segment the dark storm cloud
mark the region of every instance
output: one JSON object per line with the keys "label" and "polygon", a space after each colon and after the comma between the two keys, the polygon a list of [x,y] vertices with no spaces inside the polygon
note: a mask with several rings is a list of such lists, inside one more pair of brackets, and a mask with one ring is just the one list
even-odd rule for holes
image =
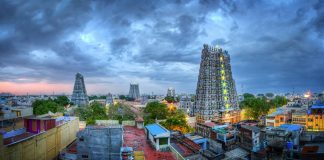
{"label": "dark storm cloud", "polygon": [[0,8],[0,81],[10,81],[19,82],[20,77],[26,77],[32,82],[43,80],[50,82],[71,82],[76,71],[83,73],[89,78],[91,83],[99,82],[116,83],[113,79],[124,78],[134,78],[141,82],[141,78],[148,78],[151,83],[179,87],[179,91],[194,92],[198,74],[201,48],[204,43],[223,46],[231,54],[233,75],[236,80],[239,92],[242,85],[245,91],[258,92],[272,91],[277,92],[287,91],[296,88],[302,90],[310,89],[315,90],[324,90],[324,66],[323,44],[324,26],[324,6],[323,1],[234,1],[230,0],[216,1],[209,0],[185,1],[130,1],[123,0],[117,1],[3,1]]}

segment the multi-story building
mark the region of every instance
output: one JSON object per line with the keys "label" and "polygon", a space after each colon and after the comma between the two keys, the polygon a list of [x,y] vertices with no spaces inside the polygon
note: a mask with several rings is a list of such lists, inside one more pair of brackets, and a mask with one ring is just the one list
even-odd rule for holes
{"label": "multi-story building", "polygon": [[232,77],[232,74],[230,62],[230,56],[226,50],[222,50],[222,48],[212,47],[205,44],[202,49],[201,60],[196,92],[195,103],[194,111],[197,116],[197,122],[202,123],[206,121],[224,122],[231,123],[237,123],[240,119],[240,111],[238,105],[237,95],[234,81]]}
{"label": "multi-story building", "polygon": [[314,105],[310,107],[308,111],[307,116],[306,126],[308,131],[324,131],[324,106],[320,106]]}
{"label": "multi-story building", "polygon": [[[56,159],[60,151],[70,144],[75,140],[77,131],[79,130],[79,121],[78,117],[65,117],[51,118],[45,117],[39,118],[35,117],[32,119],[28,119],[28,123],[27,128],[22,128],[3,133],[0,134],[0,159],[30,160],[47,159]],[[54,124],[47,123],[54,121]],[[45,122],[40,124],[40,121]]]}
{"label": "multi-story building", "polygon": [[77,73],[75,79],[74,87],[73,92],[71,99],[71,102],[75,104],[73,105],[84,106],[89,104],[89,98],[88,98],[86,89],[83,76],[79,73]]}
{"label": "multi-story building", "polygon": [[292,119],[291,123],[294,124],[299,124],[305,126],[306,126],[307,119],[308,115],[307,114],[307,110],[305,109],[301,110],[299,110],[292,113]]}
{"label": "multi-story building", "polygon": [[278,127],[283,124],[287,123],[288,119],[289,119],[289,115],[288,111],[284,108],[276,108],[278,109],[274,112],[266,116],[266,126],[274,127]]}
{"label": "multi-story building", "polygon": [[181,96],[180,101],[179,109],[183,110],[184,112],[190,115],[192,115],[192,111],[193,103],[191,100],[191,97],[187,96]]}
{"label": "multi-story building", "polygon": [[170,97],[175,97],[176,96],[175,93],[175,89],[171,87],[169,87],[167,91],[167,96]]}
{"label": "multi-story building", "polygon": [[88,126],[83,130],[79,132],[78,131],[77,138],[78,136],[77,143],[77,155],[78,159],[82,160],[95,159],[121,159],[120,148],[122,147],[123,139],[123,128],[120,126]]}
{"label": "multi-story building", "polygon": [[238,132],[232,125],[217,125],[219,126],[214,126],[212,129],[211,135],[211,139],[221,143],[225,145],[227,149],[229,149],[233,147],[233,145],[235,145]]}
{"label": "multi-story building", "polygon": [[324,131],[324,106],[320,106],[314,105],[308,109],[300,110],[292,113],[292,124],[298,124],[303,125],[306,129],[308,131]]}
{"label": "multi-story building", "polygon": [[240,136],[240,146],[245,149],[256,152],[260,149],[260,128],[256,127],[257,126],[242,125],[240,129],[239,138]]}
{"label": "multi-story building", "polygon": [[140,98],[139,85],[140,84],[132,83],[130,84],[129,95],[127,95],[131,98],[138,99]]}

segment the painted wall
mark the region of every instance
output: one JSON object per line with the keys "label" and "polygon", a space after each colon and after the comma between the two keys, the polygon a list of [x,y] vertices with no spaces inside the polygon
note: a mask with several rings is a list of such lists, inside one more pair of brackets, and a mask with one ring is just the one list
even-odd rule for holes
{"label": "painted wall", "polygon": [[[4,154],[0,155],[0,160],[4,159],[5,160],[48,160],[55,159],[59,152],[76,139],[76,134],[79,129],[79,119],[77,118],[73,120],[60,126],[58,126],[34,137],[17,144],[7,147],[1,145]],[[0,142],[3,140],[1,138]]]}

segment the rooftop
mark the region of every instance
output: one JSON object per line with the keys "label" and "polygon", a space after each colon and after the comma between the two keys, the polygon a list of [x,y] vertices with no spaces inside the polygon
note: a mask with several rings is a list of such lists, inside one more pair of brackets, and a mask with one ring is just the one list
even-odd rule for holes
{"label": "rooftop", "polygon": [[279,128],[285,129],[289,131],[298,131],[302,129],[302,126],[297,124],[281,124],[283,125],[279,126]]}
{"label": "rooftop", "polygon": [[216,124],[214,122],[206,122],[202,124],[206,126],[213,128],[211,127],[214,127]]}
{"label": "rooftop", "polygon": [[276,108],[278,109],[274,112],[266,116],[269,117],[273,117],[277,115],[283,114],[285,110],[281,108]]}
{"label": "rooftop", "polygon": [[307,144],[303,147],[302,152],[303,153],[324,153],[324,143],[314,143],[312,144]]}
{"label": "rooftop", "polygon": [[136,151],[143,151],[144,153],[145,159],[152,160],[158,159],[171,160],[175,160],[171,152],[164,152],[156,151],[146,139],[146,137],[145,133],[143,129],[139,129],[135,127],[131,126],[125,126],[123,127],[124,131],[123,135],[124,141],[123,146],[126,147],[132,147],[134,151],[134,155]]}
{"label": "rooftop", "polygon": [[[38,133],[33,133],[27,132],[25,128],[20,128],[22,129],[13,130],[9,132],[5,132],[1,133],[0,134],[2,134],[4,139],[3,140],[3,144],[7,146],[9,146],[26,140],[38,135],[46,132],[46,131]],[[76,118],[74,117],[65,117],[63,123],[58,124],[61,125],[67,122],[72,120]],[[33,117],[36,119],[38,118]],[[53,119],[55,119],[54,117]]]}
{"label": "rooftop", "polygon": [[161,134],[165,133],[169,133],[169,131],[160,125],[156,123],[152,124],[150,124],[145,126],[145,128],[147,128],[151,135],[155,136]]}
{"label": "rooftop", "polygon": [[324,105],[322,106],[315,105],[311,106],[311,109],[324,109]]}
{"label": "rooftop", "polygon": [[261,129],[259,127],[247,125],[242,125],[241,127],[252,131],[255,132],[260,132]]}

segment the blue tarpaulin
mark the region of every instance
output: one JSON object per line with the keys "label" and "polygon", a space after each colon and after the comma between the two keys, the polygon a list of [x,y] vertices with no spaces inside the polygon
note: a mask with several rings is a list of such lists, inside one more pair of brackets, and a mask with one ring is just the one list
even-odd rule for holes
{"label": "blue tarpaulin", "polygon": [[279,128],[285,129],[289,131],[297,131],[301,129],[303,127],[301,125],[295,124],[282,124]]}

